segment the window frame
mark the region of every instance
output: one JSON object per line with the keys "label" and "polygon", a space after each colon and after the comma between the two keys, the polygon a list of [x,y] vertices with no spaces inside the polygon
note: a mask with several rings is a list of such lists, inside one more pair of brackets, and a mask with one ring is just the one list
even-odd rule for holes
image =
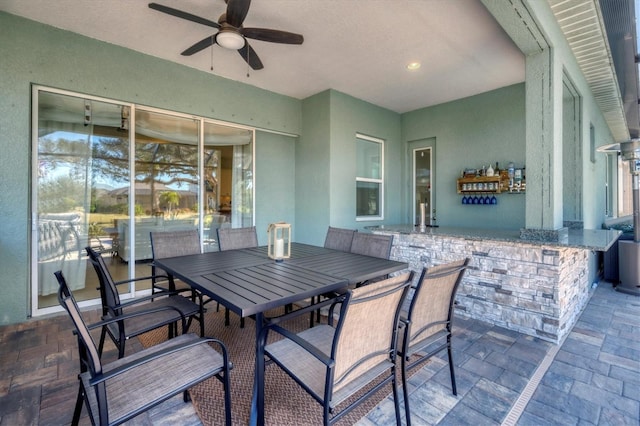
{"label": "window frame", "polygon": [[[385,152],[385,142],[383,139],[366,135],[360,133],[356,133],[356,197],[355,201],[356,207],[356,221],[380,221],[384,220],[385,203],[384,202],[385,184],[384,186],[385,168],[384,154]],[[380,169],[379,178],[362,177],[358,175],[358,169],[357,165],[360,161],[359,154],[357,147],[358,139],[379,144],[380,162]],[[358,183],[373,183],[379,185],[379,192],[378,196],[379,206],[378,210],[379,214],[375,215],[358,215],[357,209],[358,203]]]}

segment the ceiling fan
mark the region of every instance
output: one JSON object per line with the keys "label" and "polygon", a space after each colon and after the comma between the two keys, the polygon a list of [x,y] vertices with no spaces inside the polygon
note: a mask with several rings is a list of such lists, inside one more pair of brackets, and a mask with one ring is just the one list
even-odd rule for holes
{"label": "ceiling fan", "polygon": [[197,23],[218,29],[218,32],[194,44],[185,50],[181,54],[185,56],[190,56],[214,44],[233,50],[237,50],[252,69],[258,70],[264,67],[259,57],[246,39],[252,39],[270,42],[288,44],[303,44],[303,35],[278,30],[262,28],[244,28],[243,24],[249,9],[251,0],[225,0],[227,7],[226,13],[222,14],[216,22],[176,9],[156,3],[149,3],[149,8],[177,17]]}

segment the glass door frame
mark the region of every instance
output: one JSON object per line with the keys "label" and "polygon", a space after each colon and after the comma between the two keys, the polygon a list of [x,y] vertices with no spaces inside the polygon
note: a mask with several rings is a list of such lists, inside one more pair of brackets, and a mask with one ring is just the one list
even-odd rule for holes
{"label": "glass door frame", "polygon": [[[256,158],[255,135],[255,128],[219,120],[126,102],[59,89],[33,84],[31,88],[32,109],[31,114],[31,145],[32,149],[31,172],[32,181],[30,185],[31,197],[31,217],[30,236],[31,248],[29,252],[30,284],[30,312],[33,317],[45,315],[62,311],[60,306],[55,306],[40,308],[38,297],[38,230],[38,216],[37,212],[38,198],[36,187],[38,183],[39,139],[38,133],[39,125],[39,92],[45,92],[127,107],[130,111],[128,131],[129,147],[129,192],[130,196],[128,200],[129,216],[128,238],[131,242],[135,236],[135,150],[136,146],[135,129],[136,109],[196,120],[198,129],[198,189],[200,206],[198,214],[198,228],[202,246],[204,227],[204,209],[201,204],[205,194],[204,175],[204,159],[203,154],[205,146],[204,129],[205,123],[247,130],[251,132],[251,169],[253,184],[253,189],[251,206],[252,212],[251,222],[255,227],[255,202],[256,198],[255,189],[255,166]],[[122,293],[121,298],[126,299],[150,293],[150,290],[136,290],[133,282],[129,284],[128,293]],[[100,305],[100,298],[78,301],[79,308]],[[128,271],[129,277],[135,277],[135,262],[128,262]]]}
{"label": "glass door frame", "polygon": [[[59,312],[63,309],[59,306],[39,308],[39,294],[38,257],[37,253],[38,241],[38,215],[37,211],[38,201],[37,191],[35,187],[38,183],[39,157],[39,137],[38,133],[39,125],[39,93],[43,92],[79,98],[86,100],[106,103],[118,106],[130,107],[131,114],[134,114],[134,104],[70,91],[32,84],[31,91],[32,106],[31,111],[31,145],[32,149],[31,164],[31,182],[29,190],[31,191],[31,201],[30,212],[31,216],[30,235],[31,249],[29,253],[30,275],[30,312],[33,317]],[[77,301],[80,308],[96,305],[100,303],[98,299]],[[128,130],[130,162],[132,153],[132,130],[130,125]],[[128,293],[121,293],[123,299],[134,297],[130,287]]]}
{"label": "glass door frame", "polygon": [[435,179],[434,166],[434,147],[425,145],[426,146],[415,146],[411,148],[411,162],[412,166],[411,173],[411,197],[412,203],[409,212],[410,224],[419,225],[419,213],[416,214],[416,209],[418,205],[417,195],[417,171],[416,156],[421,152],[429,151],[429,181],[430,188],[429,192],[428,209],[425,221],[426,225],[429,225],[431,218],[435,211],[435,207],[433,202],[434,198]]}

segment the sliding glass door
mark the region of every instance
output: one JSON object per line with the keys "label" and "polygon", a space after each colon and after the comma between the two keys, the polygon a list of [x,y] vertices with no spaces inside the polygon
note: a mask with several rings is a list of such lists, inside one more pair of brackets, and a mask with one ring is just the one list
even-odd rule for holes
{"label": "sliding glass door", "polygon": [[97,283],[88,272],[84,248],[89,245],[107,256],[112,256],[115,250],[113,238],[114,232],[112,218],[126,219],[129,215],[127,205],[107,201],[110,189],[117,185],[127,185],[129,173],[129,134],[127,129],[122,127],[122,116],[128,113],[130,106],[55,93],[41,92],[37,95],[37,118],[34,122],[37,138],[36,154],[34,166],[33,243],[33,292],[38,308],[57,306],[57,293],[58,285],[53,273],[61,269],[78,300],[98,298]]}
{"label": "sliding glass door", "polygon": [[253,131],[250,129],[228,126],[218,122],[205,121],[203,125],[204,142],[203,157],[204,200],[203,207],[203,245],[204,251],[218,251],[217,234],[217,229],[224,227],[243,227],[252,226],[254,221],[253,172]]}
{"label": "sliding glass door", "polygon": [[[253,184],[254,130],[193,116],[34,86],[33,128],[34,132],[32,259],[32,310],[35,315],[57,310],[57,284],[53,272],[62,270],[78,300],[95,302],[99,296],[97,279],[84,253],[84,247],[89,246],[101,252],[116,280],[149,275],[151,258],[150,232],[195,229],[199,231],[203,248],[207,251],[217,250],[217,228],[250,226],[254,224]],[[140,281],[120,291],[134,293],[151,287],[149,282]]]}

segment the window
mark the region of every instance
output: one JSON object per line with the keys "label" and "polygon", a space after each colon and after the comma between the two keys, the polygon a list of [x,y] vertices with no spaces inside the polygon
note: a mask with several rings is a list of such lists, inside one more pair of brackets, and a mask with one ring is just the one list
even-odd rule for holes
{"label": "window", "polygon": [[380,139],[358,134],[356,134],[356,220],[382,220],[384,209],[383,200],[384,178],[384,141]]}

